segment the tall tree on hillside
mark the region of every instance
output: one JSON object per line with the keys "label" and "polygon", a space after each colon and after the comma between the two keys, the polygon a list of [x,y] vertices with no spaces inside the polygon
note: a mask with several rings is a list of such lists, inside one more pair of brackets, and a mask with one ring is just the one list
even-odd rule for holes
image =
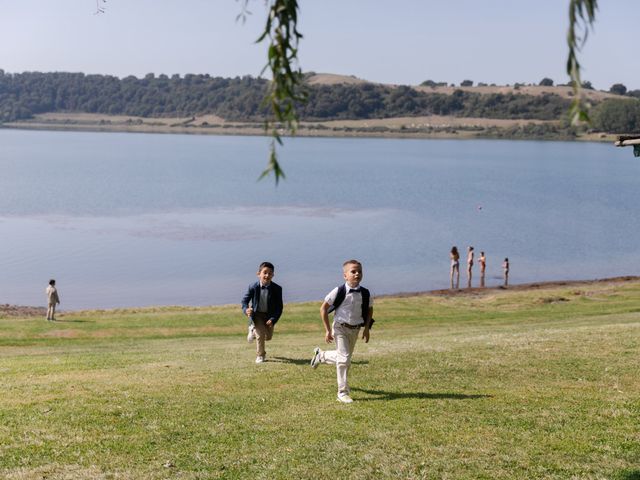
{"label": "tall tree on hillside", "polygon": [[620,83],[615,83],[617,84],[614,84],[610,87],[609,92],[614,94],[621,95],[625,95],[627,92],[627,87],[624,85]]}

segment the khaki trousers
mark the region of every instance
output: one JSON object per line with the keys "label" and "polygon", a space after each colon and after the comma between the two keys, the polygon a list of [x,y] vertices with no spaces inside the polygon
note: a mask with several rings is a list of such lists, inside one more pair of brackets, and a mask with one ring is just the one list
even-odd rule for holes
{"label": "khaki trousers", "polygon": [[350,390],[348,384],[348,373],[350,368],[352,356],[358,337],[360,329],[351,329],[340,324],[333,322],[333,334],[336,346],[336,350],[328,351],[324,351],[320,358],[321,363],[336,365],[338,389],[338,395],[350,394]]}
{"label": "khaki trousers", "polygon": [[52,304],[48,304],[47,315],[47,320],[54,320],[55,316],[55,314],[56,304],[54,303]]}
{"label": "khaki trousers", "polygon": [[266,356],[265,345],[265,341],[268,341],[272,339],[274,329],[274,325],[267,326],[265,322],[269,320],[267,313],[258,312],[254,312],[254,326],[256,338],[256,350],[257,356]]}

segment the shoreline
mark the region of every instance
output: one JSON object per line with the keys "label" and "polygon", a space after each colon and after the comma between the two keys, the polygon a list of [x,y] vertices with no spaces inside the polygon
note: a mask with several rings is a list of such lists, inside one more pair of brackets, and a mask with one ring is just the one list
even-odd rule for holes
{"label": "shoreline", "polygon": [[[630,275],[588,280],[555,280],[517,284],[506,286],[477,287],[453,289],[437,289],[415,292],[401,292],[390,294],[376,295],[376,298],[404,298],[424,296],[457,298],[458,297],[481,297],[500,292],[521,292],[570,287],[579,287],[591,285],[620,284],[640,281],[640,276]],[[60,310],[60,316],[81,312],[94,311],[108,312],[134,310],[138,311],[164,309],[198,309],[228,306],[229,304],[223,305],[196,306],[182,305],[135,307],[137,306],[74,310]],[[13,304],[0,304],[0,319],[11,318],[21,318],[42,316],[46,315],[46,307],[11,305]],[[299,303],[307,303],[307,301],[289,302],[294,304]]]}
{"label": "shoreline", "polygon": [[594,279],[580,280],[554,280],[513,284],[506,286],[501,285],[486,287],[477,287],[453,289],[437,289],[420,292],[403,292],[385,295],[377,295],[376,298],[404,298],[420,296],[456,297],[463,296],[482,296],[501,291],[534,291],[538,290],[591,285],[620,284],[629,282],[640,281],[640,276],[630,275]]}
{"label": "shoreline", "polygon": [[[357,120],[300,121],[294,136],[281,129],[279,133],[284,137],[345,138],[440,139],[489,139],[615,142],[617,135],[598,133],[586,133],[570,136],[566,131],[558,130],[559,122],[554,120],[495,119],[431,115],[420,117],[401,117]],[[155,118],[77,113],[40,113],[33,119],[0,124],[0,129],[47,131],[177,134],[208,135],[270,136],[261,122],[238,122],[228,121],[214,115],[179,118]],[[530,127],[535,132],[527,131]]]}

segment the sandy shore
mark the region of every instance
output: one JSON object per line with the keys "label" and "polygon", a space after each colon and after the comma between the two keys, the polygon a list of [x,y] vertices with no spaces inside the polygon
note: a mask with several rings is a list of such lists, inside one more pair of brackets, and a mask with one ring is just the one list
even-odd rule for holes
{"label": "sandy shore", "polygon": [[[557,281],[534,282],[530,283],[509,285],[508,287],[498,286],[479,288],[479,287],[455,289],[440,289],[418,292],[409,292],[381,295],[376,296],[376,298],[402,298],[420,296],[432,296],[449,297],[472,296],[476,297],[494,294],[499,291],[533,291],[547,289],[574,287],[583,287],[593,285],[610,285],[615,286],[627,283],[640,281],[640,276],[622,276],[617,277],[589,280]],[[5,304],[0,304],[0,318],[13,317],[31,317],[44,316],[46,313],[46,307],[20,306]],[[72,313],[70,310],[63,313]],[[129,307],[133,309],[138,309],[135,307]]]}
{"label": "sandy shore", "polygon": [[[530,124],[558,126],[559,122],[537,120],[470,118],[433,115],[418,117],[402,117],[379,119],[300,122],[295,136],[302,137],[344,137],[387,138],[446,138],[467,139],[493,135],[497,132]],[[238,135],[265,136],[264,125],[260,122],[231,122],[214,115],[178,118],[150,118],[81,113],[45,113],[36,115],[33,119],[1,124],[0,128],[9,128],[31,130],[110,132],[215,135]],[[577,138],[581,140],[615,142],[615,135],[599,134],[587,134]],[[286,135],[286,131],[281,131],[281,135]]]}

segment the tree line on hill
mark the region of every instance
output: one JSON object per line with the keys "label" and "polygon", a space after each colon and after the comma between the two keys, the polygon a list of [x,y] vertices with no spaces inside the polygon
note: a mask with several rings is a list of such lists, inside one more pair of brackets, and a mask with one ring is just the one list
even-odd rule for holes
{"label": "tree line on hill", "polygon": [[[226,78],[189,74],[183,77],[149,74],[142,78],[130,76],[120,79],[113,76],[58,72],[48,73],[30,72],[11,74],[0,70],[0,122],[30,119],[36,114],[50,112],[76,112],[136,116],[152,118],[171,117],[188,117],[206,114],[214,114],[231,121],[263,121],[270,111],[262,102],[269,84],[266,80],[249,76]],[[377,84],[364,83],[360,84],[308,85],[308,101],[299,107],[300,120],[312,121],[385,118],[411,116],[442,115],[499,119],[561,120],[570,105],[570,100],[551,93],[536,96],[517,93],[487,94],[458,90],[450,94],[423,92],[407,86],[391,87]],[[626,132],[640,130],[640,101],[635,99],[604,101],[596,107],[593,127],[607,131],[613,128]]]}
{"label": "tree line on hill", "polygon": [[[205,114],[215,114],[232,121],[261,121],[269,111],[262,103],[268,84],[264,79],[250,77],[222,78],[203,75],[169,76],[149,74],[140,79],[130,76],[122,79],[112,76],[75,73],[48,73],[28,72],[20,74],[7,74],[0,70],[0,121],[24,120],[38,113],[65,111],[148,117],[186,117]],[[344,119],[364,119],[427,115],[451,115],[467,117],[538,119],[546,120],[557,119],[568,106],[569,101],[553,94],[538,96],[507,94],[484,95],[458,90],[452,95],[420,92],[410,87],[402,86],[394,88],[376,84],[364,83],[308,86],[308,101],[299,107],[301,119],[313,121]]]}
{"label": "tree line on hill", "polygon": [[[640,98],[640,90],[628,90],[624,84],[616,83],[609,88],[608,92],[617,95]],[[450,86],[445,82],[438,82],[431,80],[426,80],[420,84],[421,86],[434,87],[443,87]],[[546,87],[554,87],[554,80],[548,77],[545,77],[536,85]],[[591,82],[589,81],[582,81],[580,86],[584,89],[589,90],[595,90]],[[474,85],[474,81],[470,80],[463,80],[460,84],[461,87],[471,87]],[[485,87],[487,86],[496,87],[496,84],[489,84],[481,82],[477,82],[477,87]],[[516,89],[527,84],[522,83],[515,83],[514,86]],[[558,84],[555,86],[572,86],[571,82],[566,84]],[[450,87],[455,87],[455,84],[451,84]],[[529,84],[529,86],[533,86],[533,84]]]}

